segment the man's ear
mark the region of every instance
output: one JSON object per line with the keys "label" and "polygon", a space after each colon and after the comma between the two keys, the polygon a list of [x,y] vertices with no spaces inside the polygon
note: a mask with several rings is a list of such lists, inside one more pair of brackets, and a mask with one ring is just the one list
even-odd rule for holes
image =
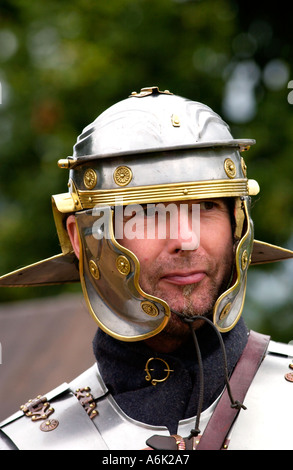
{"label": "man's ear", "polygon": [[70,239],[73,249],[78,259],[79,259],[80,250],[78,232],[76,224],[75,216],[74,215],[70,215],[67,219],[66,224],[68,235]]}

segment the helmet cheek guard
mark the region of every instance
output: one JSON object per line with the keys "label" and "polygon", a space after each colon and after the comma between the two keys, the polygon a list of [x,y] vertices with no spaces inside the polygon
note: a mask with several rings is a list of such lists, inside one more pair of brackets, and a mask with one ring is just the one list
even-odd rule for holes
{"label": "helmet cheek guard", "polygon": [[[170,314],[170,310],[167,304],[162,300],[149,295],[142,291],[139,285],[139,275],[140,269],[139,262],[135,255],[117,242],[114,236],[113,221],[114,211],[108,205],[100,209],[93,209],[77,213],[76,218],[80,240],[80,275],[83,292],[90,312],[100,327],[106,332],[117,339],[127,341],[135,341],[144,339],[159,333],[167,324]],[[103,231],[100,230],[103,223]]]}
{"label": "helmet cheek guard", "polygon": [[[69,193],[52,196],[53,212],[62,250],[61,254],[0,277],[0,286],[17,286],[53,284],[80,281],[90,312],[100,327],[109,334],[123,341],[137,341],[156,335],[166,326],[170,317],[170,308],[166,302],[143,291],[139,284],[140,264],[135,254],[121,246],[115,238],[113,217],[114,209],[126,205],[223,198],[234,198],[235,252],[233,278],[226,291],[219,296],[214,307],[213,320],[218,329],[223,332],[228,331],[235,326],[242,312],[245,296],[248,265],[275,261],[293,257],[293,252],[255,240],[250,212],[250,198],[260,191],[257,182],[247,179],[246,166],[241,153],[256,142],[250,139],[233,139],[226,123],[207,106],[172,94],[168,91],[162,92],[156,87],[143,89],[111,107],[99,116],[93,123],[86,127],[78,138],[72,156],[58,161],[59,167],[69,169]],[[80,245],[79,267],[65,227],[65,218],[71,213],[75,213]],[[103,236],[99,236],[103,221]]]}
{"label": "helmet cheek guard", "polygon": [[235,201],[235,216],[236,222],[235,237],[237,240],[237,230],[242,230],[242,236],[235,244],[235,258],[234,273],[231,285],[218,299],[214,307],[213,316],[213,320],[219,331],[224,332],[228,331],[233,328],[240,318],[243,308],[245,298],[247,279],[247,271],[251,261],[253,246],[253,223],[250,214],[250,199],[247,197],[241,197]]}

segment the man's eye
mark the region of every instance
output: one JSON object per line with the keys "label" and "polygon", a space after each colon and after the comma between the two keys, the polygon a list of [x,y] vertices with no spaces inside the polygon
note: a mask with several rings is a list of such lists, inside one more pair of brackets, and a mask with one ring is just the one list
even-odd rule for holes
{"label": "man's eye", "polygon": [[200,209],[206,211],[212,210],[215,206],[215,203],[212,201],[204,201],[200,203]]}

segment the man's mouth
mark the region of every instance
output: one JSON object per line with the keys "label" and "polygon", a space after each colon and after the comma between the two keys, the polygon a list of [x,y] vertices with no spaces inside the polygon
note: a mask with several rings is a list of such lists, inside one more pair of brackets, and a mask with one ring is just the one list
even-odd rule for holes
{"label": "man's mouth", "polygon": [[161,279],[169,283],[179,285],[186,285],[198,283],[203,280],[206,275],[207,274],[203,271],[195,271],[197,272],[179,273],[169,273],[163,276]]}

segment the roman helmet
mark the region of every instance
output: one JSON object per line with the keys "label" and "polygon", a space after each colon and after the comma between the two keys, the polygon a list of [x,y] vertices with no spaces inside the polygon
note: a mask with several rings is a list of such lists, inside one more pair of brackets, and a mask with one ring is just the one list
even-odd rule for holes
{"label": "roman helmet", "polygon": [[[0,286],[45,285],[80,281],[89,310],[101,329],[110,335],[122,341],[139,341],[158,334],[167,324],[171,313],[169,305],[162,299],[153,296],[143,291],[139,284],[140,264],[135,254],[122,246],[116,238],[114,229],[115,217],[121,207],[174,201],[201,200],[211,198],[233,198],[235,258],[232,282],[216,301],[213,313],[213,322],[222,333],[233,328],[241,316],[246,290],[247,272],[249,265],[269,262],[293,257],[293,252],[265,243],[254,240],[253,224],[250,212],[250,200],[260,191],[257,182],[248,178],[244,154],[255,141],[251,139],[233,139],[227,124],[208,106],[173,94],[167,90],[161,91],[156,87],[149,87],[133,93],[127,98],[110,107],[82,131],[73,149],[73,155],[58,161],[58,167],[69,170],[69,192],[52,196],[53,212],[62,250],[61,254],[0,277]],[[66,217],[75,213],[80,243],[80,258],[76,259],[65,226]]]}

